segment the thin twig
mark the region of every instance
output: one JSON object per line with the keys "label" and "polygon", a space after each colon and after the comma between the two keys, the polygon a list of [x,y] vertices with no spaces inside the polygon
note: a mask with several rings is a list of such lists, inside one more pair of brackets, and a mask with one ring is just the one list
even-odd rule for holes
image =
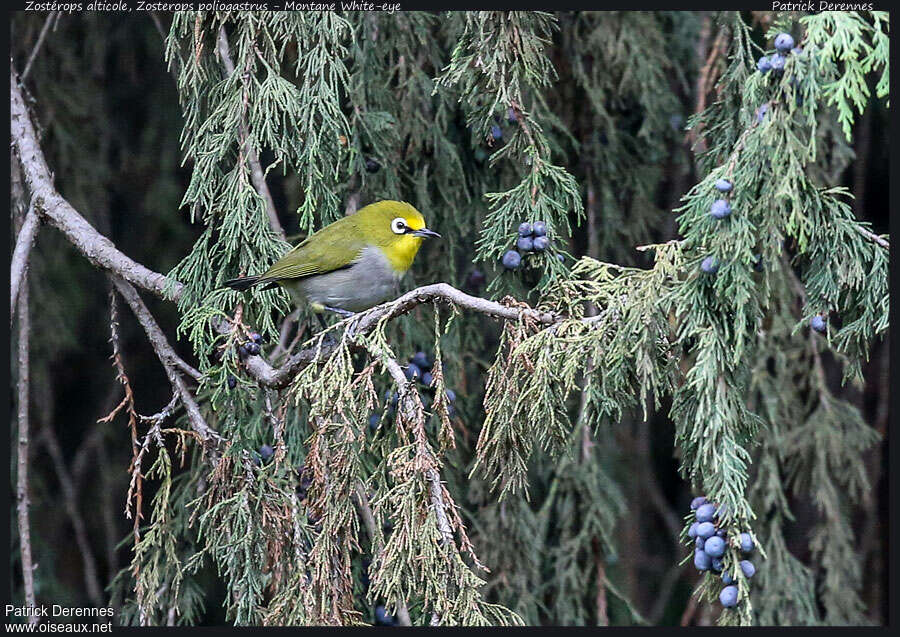
{"label": "thin twig", "polygon": [[29,74],[33,64],[49,30],[51,23],[59,12],[57,11],[52,11],[47,17],[27,61],[21,76],[21,82],[25,80]]}
{"label": "thin twig", "polygon": [[75,540],[82,559],[86,589],[89,598],[96,607],[100,607],[104,605],[101,586],[97,572],[95,557],[89,541],[84,519],[78,508],[78,500],[70,472],[66,466],[63,453],[53,427],[52,419],[48,417],[41,425],[44,430],[46,447],[53,462],[54,468],[62,491],[64,506],[72,524],[75,535]]}
{"label": "thin twig", "polygon": [[[381,544],[378,540],[379,536],[377,532],[377,523],[373,513],[363,484],[359,481],[355,486],[354,490],[356,503],[362,520],[367,529],[370,538],[372,542],[372,549],[374,554],[379,554],[383,548]],[[399,624],[403,626],[411,626],[411,621],[405,600],[398,599],[396,610]]]}
{"label": "thin twig", "polygon": [[[530,320],[547,325],[560,321],[565,317],[527,307],[510,306],[467,294],[445,283],[437,283],[415,289],[394,300],[353,316],[336,325],[345,326],[352,338],[366,335],[382,323],[408,313],[418,306],[436,301],[447,302],[459,308],[468,309],[496,318],[508,320]],[[307,348],[294,354],[279,368],[272,368],[263,358],[256,356],[248,358],[245,362],[246,369],[262,385],[274,388],[282,388],[288,385],[294,376],[310,364],[324,362],[338,346],[332,342]]]}
{"label": "thin twig", "polygon": [[890,249],[890,245],[889,240],[881,236],[874,234],[863,226],[855,223],[856,230],[863,236],[873,242],[886,249]]}
{"label": "thin twig", "polygon": [[174,389],[178,394],[187,411],[188,419],[192,428],[204,443],[217,443],[221,441],[220,435],[207,424],[196,402],[179,373],[177,361],[180,359],[169,344],[164,334],[132,285],[123,279],[115,275],[109,275],[117,290],[129,306],[142,326]]}
{"label": "thin twig", "polygon": [[151,424],[160,425],[164,423],[168,419],[172,417],[177,408],[180,403],[180,396],[176,391],[173,395],[168,404],[158,412],[149,416],[139,415],[137,416],[142,422]]}

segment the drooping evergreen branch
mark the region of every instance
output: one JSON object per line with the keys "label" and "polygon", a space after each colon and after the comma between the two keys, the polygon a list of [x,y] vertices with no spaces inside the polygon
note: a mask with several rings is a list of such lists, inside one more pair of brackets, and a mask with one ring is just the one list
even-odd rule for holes
{"label": "drooping evergreen branch", "polygon": [[815,63],[823,80],[821,90],[823,99],[836,108],[838,121],[847,139],[851,137],[855,111],[861,113],[868,101],[870,92],[867,74],[882,71],[874,92],[879,99],[887,96],[889,90],[888,13],[880,11],[870,11],[871,22],[860,12],[824,11],[802,17],[799,22],[806,28],[806,44],[817,52]]}
{"label": "drooping evergreen branch", "polygon": [[[261,166],[257,150],[251,145],[246,122],[246,113],[243,113],[240,124],[241,136],[244,144],[243,152],[251,169],[251,179],[259,195],[264,199],[267,215],[272,229],[282,240],[286,237],[278,216],[272,196],[265,179],[265,174]],[[219,27],[217,42],[220,55],[227,74],[231,76],[235,71],[235,66],[231,56],[227,36],[224,25]],[[240,79],[246,84],[247,80],[244,76]]]}
{"label": "drooping evergreen branch", "polygon": [[[429,495],[436,525],[441,537],[441,545],[446,548],[450,544],[454,542],[453,530],[448,519],[447,505],[444,499],[443,489],[439,472],[434,465],[436,461],[430,450],[420,443],[418,452],[423,454],[427,458],[428,466],[423,470],[429,485]],[[389,373],[398,387],[407,387],[407,378],[395,359],[387,358],[384,363]],[[417,418],[415,404],[408,400],[405,394],[402,399],[401,408],[405,413],[405,418],[413,423]],[[430,625],[435,626],[441,624],[441,615],[435,610],[433,610]]]}
{"label": "drooping evergreen branch", "polygon": [[[570,215],[579,221],[583,214],[583,206],[576,180],[566,169],[553,163],[550,141],[535,112],[542,105],[540,91],[548,85],[556,73],[546,51],[552,31],[557,27],[555,16],[544,12],[468,12],[451,17],[462,22],[462,32],[449,63],[437,79],[437,85],[458,90],[468,109],[467,122],[479,140],[492,139],[491,144],[496,144],[496,121],[506,117],[517,123],[510,140],[492,154],[490,163],[495,166],[504,158],[517,167],[517,183],[507,190],[484,193],[491,207],[476,245],[478,257],[484,260],[495,260],[515,242],[516,230],[522,221],[542,220],[547,224],[549,236],[563,238],[571,232]],[[546,286],[552,277],[562,275],[564,267],[548,253],[530,261],[544,268],[551,276],[542,277],[541,287]]]}
{"label": "drooping evergreen branch", "polygon": [[[821,162],[819,130],[835,115],[824,108],[828,80],[846,88],[866,72],[852,53],[845,56],[846,70],[837,70],[829,50],[843,47],[846,34],[808,33],[802,47],[790,49],[783,73],[752,70],[747,26],[735,15],[731,60],[718,86],[721,97],[692,123],[705,124],[711,147],[700,163],[708,173],[685,197],[679,220],[687,254],[703,265],[680,281],[676,297],[680,338],[697,352],[670,411],[677,426],[685,474],[703,483],[703,493],[723,506],[721,517],[731,532],[753,532],[749,525],[756,515],[749,500],[751,450],[769,435],[755,405],[745,399],[752,385],[751,364],[755,356],[770,356],[773,348],[761,349],[768,330],[798,331],[814,316],[836,313],[845,320],[842,329],[827,327],[833,349],[850,355],[846,371],[856,369],[872,338],[886,327],[886,245],[859,223],[815,163]],[[835,522],[840,504],[828,466],[850,466],[849,458],[829,451],[829,441],[840,440],[839,448],[865,446],[870,439],[864,428],[831,428],[828,414],[815,415],[817,443],[814,451],[798,444],[786,465],[805,466],[800,475],[818,474],[811,492],[821,504],[834,536],[826,543],[816,540],[809,547],[821,553],[826,577],[820,593],[822,599],[833,597],[834,617],[847,621],[860,615],[854,589],[858,584],[858,570],[852,559],[852,532]],[[749,596],[750,584],[732,565],[731,547],[723,559],[740,590],[740,607],[723,613],[718,622],[749,624],[757,614]],[[810,329],[808,367],[784,372],[782,379],[798,374],[813,386],[825,384],[817,337]],[[781,277],[789,278],[802,301],[803,318],[793,316],[794,305],[780,303]],[[808,619],[807,608],[815,602],[807,599],[776,612]],[[717,592],[718,581],[707,576],[700,591],[711,599]],[[845,102],[838,104],[837,120],[848,126],[853,115]],[[777,472],[768,447],[761,451],[768,477]],[[728,212],[722,217],[712,214],[714,201],[728,199]],[[786,560],[779,535],[765,541]],[[766,512],[785,517],[785,507],[766,505]],[[789,564],[786,569],[808,584],[811,579]],[[781,585],[777,583],[764,592],[769,604]],[[845,423],[857,420],[848,408],[838,420]],[[787,24],[772,25],[769,38],[787,28]],[[837,593],[838,580],[849,584],[849,590]],[[821,29],[823,18],[806,25]],[[789,249],[782,241],[789,237],[795,241]],[[808,423],[808,411],[796,415]],[[765,612],[770,618],[776,610],[772,605]],[[794,258],[785,257],[787,250],[796,250]]]}
{"label": "drooping evergreen branch", "polygon": [[[441,451],[434,449],[425,432],[425,414],[421,398],[393,356],[381,329],[365,341],[371,356],[388,372],[398,389],[396,428],[400,445],[391,452],[387,459],[392,485],[377,504],[379,513],[390,515],[396,526],[377,559],[380,566],[372,583],[373,590],[387,598],[409,595],[422,599],[425,605],[423,612],[430,611],[430,625],[489,625],[522,623],[517,615],[502,607],[486,601],[481,591],[482,583],[475,570],[487,571],[474,552],[456,505],[440,476]],[[463,560],[463,554],[468,554],[474,566]],[[445,410],[438,401],[434,409]],[[390,573],[402,573],[400,578]]]}
{"label": "drooping evergreen branch", "polygon": [[[442,537],[442,543],[446,545],[453,541],[453,533],[452,528],[448,520],[447,507],[443,497],[440,476],[434,466],[426,468],[426,474],[430,487],[429,491],[431,502],[435,515],[437,527]],[[407,385],[406,376],[395,359],[386,359],[385,364],[396,385],[402,387]],[[412,422],[417,418],[413,408],[404,400],[403,409],[407,411],[406,417]],[[432,455],[428,451],[426,455]]]}
{"label": "drooping evergreen branch", "polygon": [[[373,552],[378,555],[383,549],[383,543],[379,540],[380,536],[378,532],[377,525],[364,485],[358,483],[354,490],[355,498],[360,512],[360,516],[367,529],[372,544]],[[397,601],[397,609],[398,623],[403,626],[412,626],[407,605],[403,599]]]}

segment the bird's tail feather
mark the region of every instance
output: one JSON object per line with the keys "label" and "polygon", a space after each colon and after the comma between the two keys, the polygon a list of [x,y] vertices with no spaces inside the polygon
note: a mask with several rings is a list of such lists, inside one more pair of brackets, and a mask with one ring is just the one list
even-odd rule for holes
{"label": "bird's tail feather", "polygon": [[242,277],[225,281],[224,286],[241,292],[245,291],[260,282],[260,276],[251,276],[249,277]]}

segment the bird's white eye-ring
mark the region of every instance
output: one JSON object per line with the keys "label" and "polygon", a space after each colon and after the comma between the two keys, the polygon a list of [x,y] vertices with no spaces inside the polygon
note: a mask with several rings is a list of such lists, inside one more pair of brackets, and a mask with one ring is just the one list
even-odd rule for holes
{"label": "bird's white eye-ring", "polygon": [[399,234],[405,234],[407,230],[407,226],[404,219],[399,217],[392,220],[391,224],[391,228],[394,233]]}

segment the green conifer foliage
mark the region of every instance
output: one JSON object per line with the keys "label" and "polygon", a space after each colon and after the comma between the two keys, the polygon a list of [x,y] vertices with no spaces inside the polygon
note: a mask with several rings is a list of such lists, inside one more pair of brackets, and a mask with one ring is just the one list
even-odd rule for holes
{"label": "green conifer foliage", "polygon": [[[889,19],[886,12],[768,15],[765,31],[743,13],[636,12],[176,12],[164,34],[164,52],[180,106],[183,167],[188,175],[180,209],[197,233],[168,273],[167,295],[178,312],[176,336],[197,362],[193,407],[178,395],[159,417],[141,417],[129,407],[131,475],[127,493],[129,563],[109,586],[123,622],[139,625],[198,624],[215,617],[237,625],[369,625],[380,621],[376,608],[412,625],[635,624],[676,622],[695,603],[720,625],[856,625],[870,621],[854,515],[873,489],[864,458],[881,440],[849,390],[864,385],[870,355],[888,336],[888,239],[857,218],[842,176],[854,160],[853,134],[861,112],[888,104]],[[414,203],[444,240],[424,246],[405,285],[452,284],[319,326],[309,307],[295,310],[283,289],[227,290],[224,280],[262,272],[297,240],[372,201],[388,198]],[[736,580],[738,604],[721,608],[721,573],[694,573],[687,492],[714,501],[728,540],[721,568]],[[500,260],[516,243],[521,222],[545,222],[549,247],[525,254],[521,269],[505,269]],[[756,70],[782,30],[797,40],[781,72]],[[740,532],[754,538],[755,577],[741,572]],[[118,382],[128,388],[120,351],[115,293],[111,319]],[[50,147],[64,168],[75,162],[70,142],[53,132]],[[628,518],[640,509],[645,546],[627,545]],[[636,586],[650,579],[659,604],[634,602]],[[416,356],[431,385],[405,376]],[[674,459],[667,484],[656,483],[660,459]],[[276,383],[259,370],[291,367]],[[216,435],[202,436],[195,419],[204,419]],[[710,215],[723,198],[730,213]],[[240,346],[257,342],[262,359]]]}

